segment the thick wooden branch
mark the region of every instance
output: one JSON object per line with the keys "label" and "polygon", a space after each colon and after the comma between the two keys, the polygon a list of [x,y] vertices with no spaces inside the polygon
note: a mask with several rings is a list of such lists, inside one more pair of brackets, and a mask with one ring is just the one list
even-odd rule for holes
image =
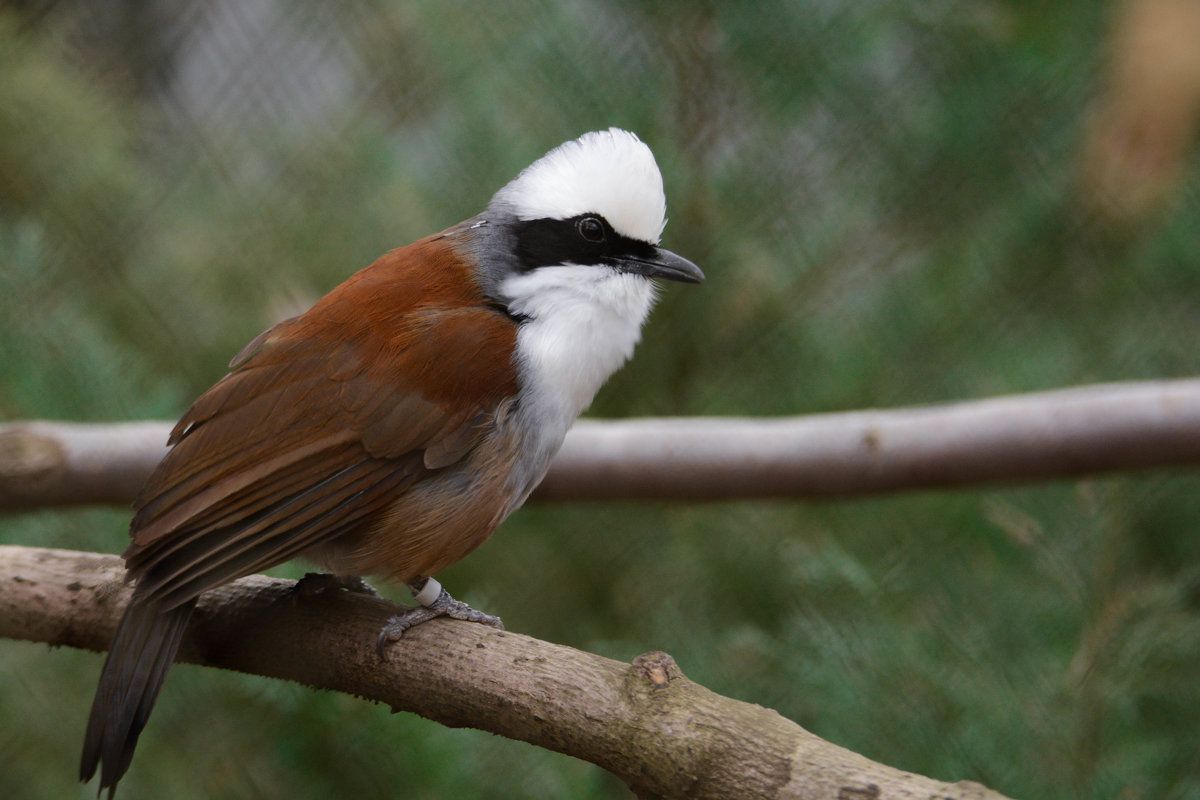
{"label": "thick wooden branch", "polygon": [[[1200,464],[1200,379],[1103,385],[918,408],[840,413],[774,419],[690,418],[579,422],[569,435],[534,500],[678,499],[697,500],[848,495],[913,489],[1066,478],[1113,471]],[[0,511],[83,503],[128,503],[164,450],[168,423],[101,425],[30,422],[0,425]]]}
{"label": "thick wooden branch", "polygon": [[644,499],[713,500],[780,497],[842,496],[928,488],[1039,481],[1115,471],[1200,464],[1200,379],[1157,382],[1108,384],[923,407],[824,414],[771,419],[686,418],[636,420],[578,425],[573,429],[536,496],[540,499],[571,500]]}
{"label": "thick wooden branch", "polygon": [[172,424],[159,421],[99,424],[33,421],[0,424],[0,510],[21,510],[55,506],[106,503],[128,505],[166,451],[166,443]]}
{"label": "thick wooden branch", "polygon": [[[345,692],[456,727],[474,727],[590,761],[623,778],[639,796],[706,798],[967,798],[1003,800],[1000,795],[972,782],[945,783],[884,766],[816,737],[769,709],[720,696],[686,679],[669,655],[651,652],[627,664],[514,633],[443,619],[418,627],[393,646],[389,660],[381,662],[374,649],[376,633],[397,607],[381,599],[336,592],[298,600],[291,592],[293,582],[252,575],[204,596],[186,637],[179,659]],[[92,553],[5,546],[0,547],[0,636],[98,650],[106,648],[128,595],[119,558]],[[153,720],[145,735],[154,736]]]}

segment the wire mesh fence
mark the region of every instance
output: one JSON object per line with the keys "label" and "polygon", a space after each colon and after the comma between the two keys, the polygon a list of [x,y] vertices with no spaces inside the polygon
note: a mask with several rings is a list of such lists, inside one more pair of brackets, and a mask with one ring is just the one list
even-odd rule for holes
{"label": "wire mesh fence", "polygon": [[[666,181],[670,220],[663,242],[702,266],[710,278],[700,291],[665,290],[634,359],[599,395],[593,416],[700,414],[772,415],[917,404],[1106,381],[1195,375],[1200,318],[1195,143],[1200,94],[1200,16],[1188,0],[985,2],[452,2],[62,2],[0,4],[0,418],[131,419],[176,417],[256,332],[305,306],[378,255],[481,211],[491,194],[546,149],[585,131],[614,125],[634,130],[654,149]],[[946,779],[975,778],[1013,796],[1188,797],[1200,793],[1196,477],[1179,473],[829,503],[742,503],[694,507],[612,504],[526,509],[442,581],[520,630],[620,658],[665,648],[690,676],[725,693],[771,706],[829,739],[891,764]],[[621,796],[622,788],[584,764],[257,680],[180,672],[172,677],[129,780],[131,796],[283,795],[436,796]],[[0,786],[16,797],[64,796],[99,660],[4,642],[0,657],[10,681],[0,695],[0,726]],[[128,520],[120,509],[0,519],[2,541],[119,552]]]}

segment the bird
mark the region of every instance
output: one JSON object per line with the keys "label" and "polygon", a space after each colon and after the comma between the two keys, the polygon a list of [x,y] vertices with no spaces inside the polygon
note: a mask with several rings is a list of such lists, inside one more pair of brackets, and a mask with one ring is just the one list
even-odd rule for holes
{"label": "bird", "polygon": [[86,730],[79,779],[88,783],[97,772],[110,800],[129,763],[201,593],[302,555],[350,587],[366,575],[408,585],[418,604],[388,620],[377,641],[381,654],[409,628],[441,615],[500,626],[500,620],[454,599],[432,576],[482,544],[540,483],[571,425],[606,380],[631,357],[657,293],[655,279],[698,284],[706,277],[694,263],[658,245],[667,220],[662,176],[650,148],[632,132],[613,128],[584,134],[547,152],[498,191],[481,214],[386,254],[339,285],[304,312],[266,329],[230,361],[229,372],[199,397],[173,428],[166,453],[134,501],[124,578],[135,585],[105,660]]}

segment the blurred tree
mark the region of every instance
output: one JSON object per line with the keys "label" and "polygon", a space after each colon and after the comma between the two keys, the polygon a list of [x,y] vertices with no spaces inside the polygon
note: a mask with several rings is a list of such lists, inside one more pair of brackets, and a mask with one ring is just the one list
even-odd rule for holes
{"label": "blurred tree", "polygon": [[[595,414],[779,414],[931,402],[1088,382],[1196,374],[1200,333],[1192,8],[1177,0],[924,2],[827,0],[742,4],[591,0],[489,4],[364,0],[335,4],[246,0],[188,4],[7,3],[0,16],[0,416],[105,419],[177,415],[252,335],[385,251],[477,212],[498,187],[543,151],[590,128],[633,128],[656,150],[671,206],[665,243],[706,268],[704,292],[665,292],[635,359],[598,397]],[[835,503],[748,503],[693,507],[599,505],[529,509],[446,577],[472,604],[502,614],[511,627],[620,658],[666,648],[690,676],[722,692],[771,706],[820,734],[878,760],[946,779],[976,778],[1012,796],[1200,797],[1200,633],[1197,477],[1181,474]],[[623,789],[589,767],[515,745],[256,680],[181,669],[171,678],[127,787],[130,796],[352,795],[616,797]],[[1,642],[0,790],[19,797],[62,797],[70,783],[99,659]],[[0,541],[122,550],[125,515],[105,510],[0,519]]]}

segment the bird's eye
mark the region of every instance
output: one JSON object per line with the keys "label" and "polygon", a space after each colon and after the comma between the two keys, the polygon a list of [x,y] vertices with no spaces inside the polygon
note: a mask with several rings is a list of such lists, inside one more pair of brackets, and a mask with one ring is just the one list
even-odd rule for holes
{"label": "bird's eye", "polygon": [[605,237],[605,231],[603,223],[597,217],[584,217],[578,221],[576,226],[579,233],[586,241],[593,243],[599,243],[603,241]]}

